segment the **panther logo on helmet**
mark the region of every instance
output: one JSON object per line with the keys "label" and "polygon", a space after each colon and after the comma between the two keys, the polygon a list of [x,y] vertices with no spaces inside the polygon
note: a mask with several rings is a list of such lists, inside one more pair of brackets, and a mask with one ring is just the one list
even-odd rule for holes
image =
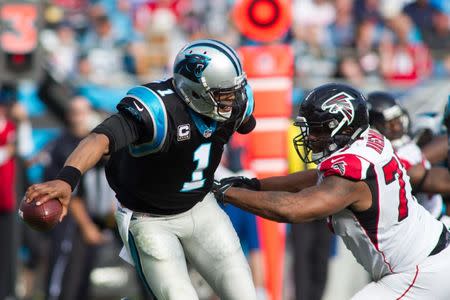
{"label": "panther logo on helmet", "polygon": [[187,78],[193,82],[200,83],[200,79],[202,76],[203,72],[206,68],[211,59],[205,55],[195,54],[186,54],[184,59],[177,64],[175,68],[175,72],[179,73]]}
{"label": "panther logo on helmet", "polygon": [[354,100],[355,98],[344,92],[341,92],[326,100],[321,106],[322,110],[327,111],[333,114],[341,114],[343,118],[338,124],[336,124],[337,128],[333,130],[332,135],[334,135],[346,122],[349,126],[353,122],[354,116],[354,108],[350,100]]}

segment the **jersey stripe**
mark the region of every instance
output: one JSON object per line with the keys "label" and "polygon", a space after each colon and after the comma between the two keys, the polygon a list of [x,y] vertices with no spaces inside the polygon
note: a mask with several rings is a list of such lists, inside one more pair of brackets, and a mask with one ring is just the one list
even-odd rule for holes
{"label": "jersey stripe", "polygon": [[130,90],[127,94],[127,96],[132,97],[139,101],[149,113],[152,119],[154,127],[153,140],[150,142],[143,144],[130,146],[130,153],[134,156],[142,156],[159,151],[162,147],[165,141],[167,135],[168,121],[166,109],[162,100],[155,92],[148,88],[143,86],[138,86]]}
{"label": "jersey stripe", "polygon": [[401,296],[395,300],[399,300],[403,298],[414,285],[418,276],[419,270],[419,268],[417,264],[416,266],[416,270],[415,275],[412,282],[411,283]]}
{"label": "jersey stripe", "polygon": [[142,264],[133,235],[130,230],[128,233],[129,235],[129,242],[128,240],[130,252],[136,267],[137,272],[142,282],[144,282],[146,288],[149,293],[154,296],[143,271]]}
{"label": "jersey stripe", "polygon": [[225,55],[229,58],[233,65],[235,69],[237,77],[238,76],[240,76],[242,72],[238,63],[239,60],[237,58],[233,53],[231,55],[229,51],[228,51],[219,45],[215,44],[211,41],[206,41],[208,42],[197,43],[187,48],[186,50],[192,48],[201,46],[205,46],[213,48],[217,50]]}

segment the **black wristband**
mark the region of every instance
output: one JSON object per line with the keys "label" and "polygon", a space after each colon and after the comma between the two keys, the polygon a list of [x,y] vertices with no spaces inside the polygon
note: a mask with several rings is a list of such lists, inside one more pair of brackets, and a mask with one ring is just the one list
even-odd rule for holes
{"label": "black wristband", "polygon": [[256,178],[251,178],[250,180],[252,183],[256,191],[260,191],[261,189],[261,185],[260,181]]}
{"label": "black wristband", "polygon": [[67,183],[71,186],[71,190],[74,191],[77,186],[79,181],[81,177],[81,171],[74,167],[70,166],[64,166],[59,172],[55,179],[58,179],[64,181]]}

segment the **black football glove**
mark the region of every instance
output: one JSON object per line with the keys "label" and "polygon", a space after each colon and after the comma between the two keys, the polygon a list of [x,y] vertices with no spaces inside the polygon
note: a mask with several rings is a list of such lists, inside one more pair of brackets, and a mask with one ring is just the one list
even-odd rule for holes
{"label": "black football glove", "polygon": [[232,187],[232,184],[231,183],[225,184],[223,184],[219,181],[215,180],[213,183],[212,190],[211,190],[215,197],[218,202],[223,204],[225,203],[224,200],[226,191],[231,187]]}
{"label": "black football glove", "polygon": [[230,184],[234,187],[244,188],[247,189],[257,191],[261,190],[260,189],[260,181],[256,178],[250,178],[242,176],[232,176],[234,177],[229,177],[221,179],[220,182],[221,185]]}
{"label": "black football glove", "polygon": [[224,203],[225,194],[227,190],[231,187],[236,187],[243,188],[256,191],[260,191],[260,181],[256,178],[249,178],[242,176],[234,176],[232,177],[225,178],[219,181],[214,181],[212,189],[216,199],[220,203]]}

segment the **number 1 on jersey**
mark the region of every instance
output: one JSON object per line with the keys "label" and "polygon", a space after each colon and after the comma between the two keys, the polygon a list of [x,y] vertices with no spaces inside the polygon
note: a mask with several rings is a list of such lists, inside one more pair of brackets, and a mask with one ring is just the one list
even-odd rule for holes
{"label": "number 1 on jersey", "polygon": [[189,182],[185,182],[181,191],[181,192],[185,192],[204,187],[205,179],[203,175],[203,170],[207,168],[209,164],[210,152],[211,147],[211,143],[205,143],[207,144],[202,144],[198,147],[194,153],[193,158],[193,162],[197,161],[197,165],[196,169],[192,172],[192,180]]}

